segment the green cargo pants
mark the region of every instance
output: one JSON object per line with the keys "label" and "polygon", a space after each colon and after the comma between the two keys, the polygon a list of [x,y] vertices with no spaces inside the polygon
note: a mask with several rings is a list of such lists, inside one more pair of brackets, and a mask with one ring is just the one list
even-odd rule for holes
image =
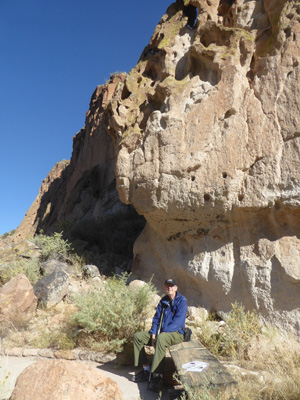
{"label": "green cargo pants", "polygon": [[[169,346],[183,342],[184,336],[177,331],[175,332],[166,333],[164,332],[159,334],[156,339],[155,353],[153,359],[151,368],[151,372],[156,372],[161,373],[162,371],[164,358],[166,353],[166,350]],[[151,334],[146,331],[134,333],[133,343],[134,349],[134,366],[140,366],[144,364],[148,364],[148,362],[144,347],[144,345],[151,345]]]}

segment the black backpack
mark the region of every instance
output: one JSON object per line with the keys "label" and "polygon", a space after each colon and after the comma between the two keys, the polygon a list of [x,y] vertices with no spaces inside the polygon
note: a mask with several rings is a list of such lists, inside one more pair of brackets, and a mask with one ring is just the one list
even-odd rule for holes
{"label": "black backpack", "polygon": [[190,328],[186,327],[184,328],[182,327],[184,334],[184,342],[187,342],[191,340],[192,330]]}

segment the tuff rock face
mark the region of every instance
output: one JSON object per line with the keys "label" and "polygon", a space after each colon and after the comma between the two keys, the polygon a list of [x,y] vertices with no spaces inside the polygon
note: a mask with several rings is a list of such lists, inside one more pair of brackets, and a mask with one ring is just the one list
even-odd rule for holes
{"label": "tuff rock face", "polygon": [[71,161],[65,160],[57,163],[43,181],[37,197],[14,235],[15,242],[19,242],[41,230],[48,233],[65,227],[64,224],[85,220],[89,221],[104,218],[110,214],[115,213],[121,209],[126,210],[125,206],[120,202],[115,185],[114,167],[115,163],[115,152],[112,140],[106,132],[106,117],[105,112],[107,105],[111,99],[117,85],[125,79],[125,74],[118,76],[113,76],[108,84],[96,87],[90,102],[90,108],[86,114],[86,120],[85,127],[76,134],[73,139],[73,149]]}
{"label": "tuff rock face", "polygon": [[137,65],[129,74],[125,82],[118,87],[110,104],[108,129],[114,140],[118,154],[115,171],[120,198],[124,203],[133,205],[147,220],[147,225],[135,244],[134,272],[137,277],[150,278],[154,273],[154,281],[161,285],[162,277],[174,276],[180,283],[180,291],[196,304],[219,311],[228,311],[232,302],[240,301],[248,308],[258,310],[264,320],[300,331],[300,244],[299,235],[300,175],[299,148],[300,96],[299,64],[300,56],[300,5],[296,2],[272,0],[257,1],[235,0],[187,0],[172,4],[156,28],[150,43],[145,49]]}
{"label": "tuff rock face", "polygon": [[[65,236],[79,252],[86,251],[93,252],[98,260],[97,252],[103,254],[113,248],[115,252],[116,258],[121,258],[116,261],[118,267],[132,259],[132,243],[143,228],[145,224],[144,218],[138,215],[132,206],[125,205],[120,201],[116,186],[114,169],[116,156],[112,138],[107,134],[107,107],[116,89],[126,79],[126,73],[118,76],[114,75],[105,85],[97,86],[92,96],[84,127],[73,137],[73,150],[71,160],[58,162],[43,181],[38,195],[13,237],[13,242],[18,243],[24,241],[24,239],[42,231],[48,235],[56,231],[63,231]],[[116,225],[120,219],[123,224]]]}
{"label": "tuff rock face", "polygon": [[120,205],[115,189],[115,182],[121,202],[132,205],[148,222],[135,244],[133,270],[136,278],[148,279],[154,274],[154,281],[160,288],[164,279],[172,276],[179,281],[180,292],[187,296],[190,305],[200,305],[210,310],[227,312],[234,301],[242,302],[246,308],[259,310],[262,320],[300,332],[300,266],[299,261],[300,183],[300,97],[299,63],[300,57],[300,2],[283,0],[177,0],[167,11],[156,28],[149,44],[144,50],[136,67],[126,76],[114,77],[109,84],[97,88],[92,98],[84,129],[75,136],[71,162],[43,195],[36,213],[34,229],[50,229],[61,221],[101,217]]}

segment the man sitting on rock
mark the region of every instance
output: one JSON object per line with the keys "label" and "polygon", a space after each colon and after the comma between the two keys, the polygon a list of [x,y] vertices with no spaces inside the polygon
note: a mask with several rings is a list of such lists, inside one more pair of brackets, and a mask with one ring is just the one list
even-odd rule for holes
{"label": "man sitting on rock", "polygon": [[152,322],[152,326],[149,332],[145,331],[135,333],[133,340],[134,352],[134,366],[143,365],[143,369],[131,378],[135,382],[140,382],[149,380],[150,372],[150,368],[145,351],[144,345],[154,346],[155,351],[151,368],[151,374],[155,372],[155,377],[151,383],[150,389],[159,392],[163,385],[162,376],[162,366],[166,351],[166,348],[172,345],[180,343],[184,340],[183,330],[185,327],[185,322],[187,310],[187,302],[185,297],[177,292],[177,286],[174,279],[167,279],[165,282],[165,288],[167,295],[162,298],[158,305]]}

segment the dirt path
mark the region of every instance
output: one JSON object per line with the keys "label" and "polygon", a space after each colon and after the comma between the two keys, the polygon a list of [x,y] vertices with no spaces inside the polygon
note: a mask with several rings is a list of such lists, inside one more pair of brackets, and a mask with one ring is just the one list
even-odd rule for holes
{"label": "dirt path", "polygon": [[[113,363],[105,364],[102,365],[95,362],[87,361],[85,363],[95,367],[102,371],[106,375],[116,381],[122,392],[123,396],[123,400],[155,400],[159,398],[159,395],[147,389],[147,383],[144,382],[137,384],[131,381],[133,369],[128,367],[117,368]],[[16,380],[20,373],[29,365],[41,359],[37,357],[22,357],[0,356],[0,400],[5,400],[9,399],[15,385]],[[165,400],[168,398],[167,391],[166,389],[160,399]],[[83,363],[83,361],[76,361],[79,363]],[[34,399],[37,400],[43,400],[41,399]]]}

